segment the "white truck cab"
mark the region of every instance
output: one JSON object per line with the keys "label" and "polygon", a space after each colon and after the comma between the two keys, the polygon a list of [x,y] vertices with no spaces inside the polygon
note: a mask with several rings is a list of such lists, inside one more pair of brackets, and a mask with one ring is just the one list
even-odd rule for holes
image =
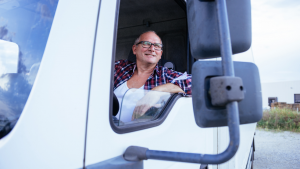
{"label": "white truck cab", "polygon": [[[121,156],[130,145],[139,146],[157,150],[207,154],[218,154],[224,151],[230,143],[228,126],[218,127],[200,128],[195,121],[192,97],[175,94],[166,99],[156,118],[127,125],[118,125],[114,122],[112,113],[114,108],[113,99],[114,61],[121,59],[130,59],[134,57],[130,51],[135,39],[142,33],[149,30],[154,30],[162,39],[164,46],[162,59],[159,64],[163,66],[167,62],[172,62],[174,71],[191,73],[193,64],[196,60],[191,55],[189,43],[187,12],[186,2],[182,0],[153,0],[149,1],[131,0],[91,0],[87,1],[71,0],[6,0],[0,2],[0,168],[7,169],[32,168],[143,168],[147,169],[158,168],[166,169],[200,168],[200,164],[148,159],[139,162],[127,161]],[[218,169],[247,169],[252,167],[256,123],[240,124],[240,144],[237,153],[227,162],[220,164],[201,164],[201,168]],[[235,55],[235,59],[252,57],[251,48],[245,52]]]}

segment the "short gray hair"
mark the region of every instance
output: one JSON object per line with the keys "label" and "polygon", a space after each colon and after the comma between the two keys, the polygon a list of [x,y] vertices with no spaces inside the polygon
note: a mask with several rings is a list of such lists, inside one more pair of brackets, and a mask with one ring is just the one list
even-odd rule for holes
{"label": "short gray hair", "polygon": [[146,33],[151,32],[155,34],[156,34],[160,39],[162,44],[162,41],[160,37],[158,36],[160,35],[157,35],[157,33],[154,31],[150,30],[145,32],[144,32],[141,34],[140,35],[135,41],[134,44],[135,46],[140,40],[141,35],[145,34]]}

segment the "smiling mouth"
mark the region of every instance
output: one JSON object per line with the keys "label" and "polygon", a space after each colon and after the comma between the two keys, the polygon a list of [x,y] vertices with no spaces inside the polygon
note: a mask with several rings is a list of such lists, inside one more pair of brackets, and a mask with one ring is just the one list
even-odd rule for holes
{"label": "smiling mouth", "polygon": [[144,54],[148,56],[156,57],[156,55],[148,54]]}

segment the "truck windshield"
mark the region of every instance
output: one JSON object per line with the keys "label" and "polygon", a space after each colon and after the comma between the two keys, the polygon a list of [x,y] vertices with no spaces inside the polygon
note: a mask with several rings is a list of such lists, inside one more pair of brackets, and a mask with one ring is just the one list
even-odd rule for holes
{"label": "truck windshield", "polygon": [[9,133],[13,128],[20,116],[22,112],[30,93],[41,62],[51,28],[56,9],[59,0],[4,0],[0,2],[0,139]]}

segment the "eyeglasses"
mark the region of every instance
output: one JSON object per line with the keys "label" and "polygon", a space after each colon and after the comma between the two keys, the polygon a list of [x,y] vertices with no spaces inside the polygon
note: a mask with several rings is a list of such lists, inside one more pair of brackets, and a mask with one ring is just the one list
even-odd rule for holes
{"label": "eyeglasses", "polygon": [[161,51],[163,46],[162,44],[158,43],[152,43],[148,41],[141,41],[139,42],[135,45],[141,44],[143,48],[150,48],[151,46],[152,45],[153,45],[155,50],[157,51]]}

